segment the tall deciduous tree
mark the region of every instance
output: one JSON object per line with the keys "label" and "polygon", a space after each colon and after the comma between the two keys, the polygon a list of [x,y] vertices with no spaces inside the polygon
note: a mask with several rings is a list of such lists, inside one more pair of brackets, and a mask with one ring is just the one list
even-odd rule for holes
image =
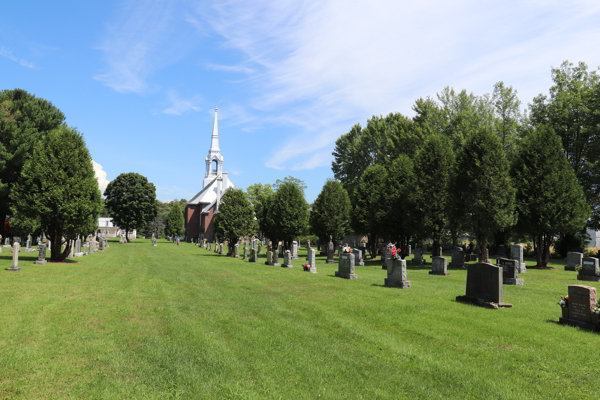
{"label": "tall deciduous tree", "polygon": [[266,210],[267,198],[273,194],[272,185],[270,184],[264,184],[259,183],[248,186],[247,190],[247,194],[248,198],[254,209],[255,215],[258,221],[258,227],[264,235],[265,232],[262,225],[263,220],[266,216],[265,215]]}
{"label": "tall deciduous tree", "polygon": [[448,229],[449,223],[450,195],[450,186],[454,168],[454,155],[451,143],[447,137],[438,134],[427,137],[422,147],[417,153],[415,160],[415,166],[416,186],[413,192],[413,198],[415,202],[416,218],[420,221],[419,225],[425,237],[431,237],[433,244],[432,254],[440,257],[439,250],[443,233]]}
{"label": "tall deciduous tree", "polygon": [[147,178],[137,173],[122,173],[109,183],[104,193],[106,197],[105,206],[115,224],[126,231],[126,237],[129,242],[128,232],[133,229],[142,229],[145,225],[153,220],[157,213],[156,196],[156,190],[154,184],[148,182]]}
{"label": "tall deciduous tree", "polygon": [[0,91],[0,214],[2,221],[10,212],[11,205],[10,196],[10,191],[15,182],[19,179],[24,163],[31,156],[34,144],[43,138],[45,134],[65,123],[65,115],[49,101],[39,98],[21,89]]}
{"label": "tall deciduous tree", "polygon": [[505,156],[499,140],[492,130],[483,127],[469,134],[457,158],[457,171],[452,187],[452,191],[455,202],[460,205],[461,216],[467,227],[475,236],[481,250],[480,259],[484,262],[488,260],[487,242],[489,234],[493,232],[515,224],[515,191],[509,175],[509,165]]}
{"label": "tall deciduous tree", "polygon": [[[75,240],[78,234],[86,235],[95,231],[98,217],[101,207],[100,192],[93,168],[91,158],[80,133],[63,125],[49,132],[34,145],[32,156],[25,161],[19,179],[14,185],[11,192],[13,219],[17,224],[21,221],[34,221],[52,242],[51,257],[52,261],[62,261],[70,252],[70,240]],[[66,242],[65,250],[61,253],[61,246],[63,237]]]}
{"label": "tall deciduous tree", "polygon": [[322,243],[327,243],[331,237],[335,243],[342,239],[350,230],[351,204],[348,195],[341,182],[330,179],[326,182],[313,205],[310,217],[312,228],[314,232],[320,239]]}
{"label": "tall deciduous tree", "polygon": [[387,213],[387,209],[383,206],[386,193],[387,170],[381,165],[373,165],[365,170],[360,179],[356,191],[356,201],[353,206],[352,221],[352,227],[357,232],[367,234],[369,238],[369,247],[372,257],[376,257],[376,245],[377,239],[384,232],[385,220]]}
{"label": "tall deciduous tree", "polygon": [[214,219],[215,231],[220,237],[228,239],[230,249],[237,243],[240,237],[250,236],[256,231],[256,222],[254,218],[254,210],[246,194],[240,189],[228,188],[222,196],[220,203],[219,210]]}
{"label": "tall deciduous tree", "polygon": [[168,236],[179,236],[183,235],[184,231],[184,219],[183,212],[180,207],[179,203],[175,201],[171,203],[167,216],[166,221],[166,226],[165,231]]}
{"label": "tall deciduous tree", "polygon": [[382,226],[382,233],[390,239],[399,244],[402,248],[406,248],[411,237],[417,233],[415,215],[414,203],[412,197],[414,191],[415,177],[413,167],[413,163],[409,156],[402,154],[394,160],[387,170],[387,175],[386,182],[381,192],[383,194],[380,207],[386,209],[386,215],[381,222]]}
{"label": "tall deciduous tree", "polygon": [[289,249],[291,244],[295,237],[302,234],[306,231],[308,224],[308,205],[305,199],[301,188],[297,184],[290,182],[283,182],[273,196],[269,211],[270,217],[275,225],[276,237],[284,241],[286,249]]}
{"label": "tall deciduous tree", "polygon": [[521,114],[520,107],[521,103],[517,95],[517,91],[510,86],[505,86],[503,81],[495,83],[492,97],[492,101],[495,112],[495,119],[494,124],[495,130],[500,139],[502,146],[509,161],[512,160],[516,150],[518,136],[517,135],[521,118]]}
{"label": "tall deciduous tree", "polygon": [[518,227],[533,238],[536,250],[538,266],[546,267],[548,263],[547,254],[554,237],[559,233],[574,233],[582,228],[590,214],[590,209],[585,200],[583,191],[577,179],[564,154],[560,139],[551,129],[544,126],[540,126],[524,139],[517,157],[512,168],[512,173],[517,191],[516,196],[516,202],[518,214]]}
{"label": "tall deciduous tree", "polygon": [[549,97],[542,95],[536,97],[530,107],[530,121],[534,126],[549,125],[561,139],[563,149],[571,166],[584,190],[586,199],[592,208],[592,216],[587,225],[595,229],[600,229],[600,128],[600,78],[595,71],[589,72],[586,64],[582,62],[575,66],[566,61],[558,68],[552,69],[552,79],[554,84],[550,89]]}

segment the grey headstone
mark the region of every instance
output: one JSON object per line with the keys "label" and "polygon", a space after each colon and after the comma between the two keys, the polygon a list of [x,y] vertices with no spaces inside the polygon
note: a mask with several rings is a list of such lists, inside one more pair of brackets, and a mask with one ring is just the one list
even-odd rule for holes
{"label": "grey headstone", "polygon": [[424,264],[423,251],[422,249],[418,248],[416,250],[415,248],[414,256],[411,264],[420,265]]}
{"label": "grey headstone", "polygon": [[357,279],[355,268],[355,255],[352,253],[342,253],[340,257],[338,271],[335,272],[335,276],[347,279]]}
{"label": "grey headstone", "polygon": [[385,286],[391,287],[404,288],[410,288],[412,285],[411,281],[407,281],[407,275],[406,260],[400,259],[392,258],[390,263],[388,264],[387,273],[387,277],[384,281]]}
{"label": "grey headstone", "polygon": [[582,266],[577,277],[578,280],[600,281],[600,270],[599,259],[594,257],[584,257],[583,260]]}
{"label": "grey headstone", "polygon": [[441,256],[436,256],[432,257],[432,271],[429,272],[429,274],[438,275],[450,275],[447,271],[447,269],[448,263],[446,258]]}
{"label": "grey headstone", "polygon": [[503,270],[503,284],[512,285],[523,285],[525,280],[518,278],[518,274],[519,268],[517,260],[503,258],[498,259],[498,264]]}
{"label": "grey headstone", "polygon": [[41,243],[38,245],[38,249],[39,253],[38,258],[35,263],[39,265],[46,264],[47,261],[45,259],[45,251],[46,249],[45,244]]}
{"label": "grey headstone", "polygon": [[594,287],[582,285],[568,285],[568,299],[569,319],[572,319],[585,322],[591,322],[591,313],[596,307],[596,288]]}
{"label": "grey headstone", "polygon": [[464,267],[464,259],[465,259],[463,250],[453,250],[452,253],[452,259],[451,266],[455,268],[460,268]]}
{"label": "grey headstone", "polygon": [[309,272],[313,273],[317,273],[316,264],[316,250],[311,248],[309,248],[308,251],[308,263],[310,266]]}
{"label": "grey headstone", "polygon": [[292,255],[290,250],[286,250],[284,254],[284,261],[282,265],[281,266],[285,268],[291,268],[293,267],[292,262]]}
{"label": "grey headstone", "polygon": [[364,265],[363,253],[361,249],[355,248],[352,250],[354,254],[355,252],[355,265],[360,266],[364,266],[365,264]]}
{"label": "grey headstone", "polygon": [[18,241],[14,241],[13,245],[12,260],[12,266],[11,268],[7,268],[7,270],[12,271],[18,271],[22,268],[19,267],[19,262],[20,244]]}
{"label": "grey headstone", "polygon": [[250,262],[257,262],[257,251],[254,247],[251,251],[251,255],[249,261]]}
{"label": "grey headstone", "polygon": [[488,263],[477,263],[468,265],[466,291],[466,296],[473,298],[480,299],[485,302],[500,303],[504,303],[503,280],[503,269]]}

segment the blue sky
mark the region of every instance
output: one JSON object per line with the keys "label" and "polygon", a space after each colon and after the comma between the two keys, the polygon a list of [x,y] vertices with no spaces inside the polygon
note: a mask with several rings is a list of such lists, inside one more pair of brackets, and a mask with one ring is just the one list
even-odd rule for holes
{"label": "blue sky", "polygon": [[4,1],[0,16],[0,89],[22,88],[53,103],[67,115],[67,123],[83,132],[102,184],[125,172],[139,172],[156,185],[159,200],[191,198],[202,186],[204,162],[210,143],[212,111],[217,104],[221,111],[221,148],[231,180],[242,189],[254,183],[271,183],[290,175],[307,182],[306,198],[313,202],[326,179],[332,177],[331,154],[336,139],[358,122],[364,125],[370,116],[398,112],[411,116],[415,98],[433,96],[447,86],[481,95],[492,91],[494,83],[501,80],[517,89],[524,108],[538,93],[546,93],[551,84],[550,69],[565,60],[586,62],[592,70],[600,66],[600,2],[596,0],[567,1],[531,0],[492,2],[459,0],[451,1],[350,0],[294,1],[93,1]]}

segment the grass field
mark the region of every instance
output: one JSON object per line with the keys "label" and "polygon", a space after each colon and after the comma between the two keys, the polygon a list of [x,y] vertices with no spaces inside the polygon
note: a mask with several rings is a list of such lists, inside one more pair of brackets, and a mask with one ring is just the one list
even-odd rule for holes
{"label": "grass field", "polygon": [[21,253],[21,272],[3,271],[10,266],[11,255],[5,248],[0,259],[0,399],[405,399],[598,399],[600,395],[600,335],[556,324],[561,311],[556,303],[569,285],[577,283],[574,272],[564,272],[560,263],[555,270],[530,270],[524,275],[525,286],[505,286],[505,301],[515,305],[511,309],[490,310],[455,302],[455,296],[464,294],[466,270],[451,270],[450,277],[427,275],[431,266],[413,267],[409,264],[408,278],[414,287],[401,290],[382,286],[386,275],[379,261],[368,261],[365,267],[357,267],[358,280],[347,280],[333,277],[338,264],[325,264],[323,256],[317,259],[317,275],[301,271],[306,252],[303,248],[292,269],[264,265],[264,256],[259,264],[219,255],[183,242],[180,247],[160,240],[155,248],[145,239],[124,245],[112,241],[108,250],[60,264],[33,265],[37,253]]}

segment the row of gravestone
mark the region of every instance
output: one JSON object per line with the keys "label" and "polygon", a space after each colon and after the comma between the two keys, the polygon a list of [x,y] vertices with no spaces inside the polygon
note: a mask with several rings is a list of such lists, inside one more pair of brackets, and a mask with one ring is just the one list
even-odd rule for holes
{"label": "row of gravestone", "polygon": [[600,266],[599,259],[595,257],[584,257],[582,252],[569,252],[567,255],[567,266],[564,267],[565,270],[574,271],[578,271],[577,280],[593,281],[600,282]]}
{"label": "row of gravestone", "polygon": [[[108,247],[108,243],[107,239],[100,237],[97,242],[93,240],[90,240],[84,243],[84,250],[87,246],[87,252],[81,252],[81,240],[79,237],[75,240],[70,240],[70,252],[68,257],[79,257],[99,251],[103,251]],[[14,241],[12,246],[10,246],[12,251],[12,266],[6,270],[13,271],[17,271],[21,270],[19,263],[20,245],[19,241]],[[35,262],[35,264],[40,265],[46,264],[45,253],[47,248],[51,247],[51,241],[48,239],[48,245],[40,241],[37,247],[38,253],[38,258]],[[64,251],[66,245],[62,244],[61,251]],[[27,243],[30,243],[30,236]]]}

